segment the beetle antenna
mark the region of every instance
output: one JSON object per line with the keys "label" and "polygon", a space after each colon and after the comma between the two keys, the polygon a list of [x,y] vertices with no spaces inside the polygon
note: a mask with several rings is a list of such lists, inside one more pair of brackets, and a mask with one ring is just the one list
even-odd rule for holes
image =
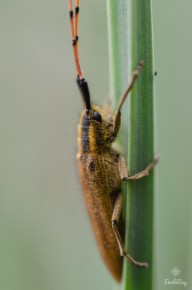
{"label": "beetle antenna", "polygon": [[75,19],[74,17],[73,4],[72,0],[69,0],[69,7],[70,21],[72,37],[72,42],[74,54],[75,63],[76,65],[77,74],[81,80],[83,77],[82,71],[80,65],[78,51],[78,23],[79,5],[79,0],[76,0],[75,13]]}
{"label": "beetle antenna", "polygon": [[75,34],[77,42],[76,41],[77,52],[78,50],[78,27],[79,13],[79,4],[80,0],[76,0],[75,11]]}
{"label": "beetle antenna", "polygon": [[75,9],[75,17],[74,19],[73,5],[73,1],[71,0],[69,0],[69,7],[70,23],[71,27],[72,41],[74,56],[76,66],[77,74],[77,83],[78,85],[84,101],[85,103],[86,108],[87,112],[89,111],[91,106],[90,103],[90,96],[88,84],[83,75],[80,64],[78,50],[78,41],[79,39],[78,34],[78,30],[79,10],[79,4],[80,0],[76,0]]}

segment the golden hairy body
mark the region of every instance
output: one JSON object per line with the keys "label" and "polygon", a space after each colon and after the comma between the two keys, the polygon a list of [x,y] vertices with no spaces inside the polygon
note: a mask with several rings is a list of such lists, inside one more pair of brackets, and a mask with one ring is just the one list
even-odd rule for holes
{"label": "golden hairy body", "polygon": [[[82,113],[81,119],[78,128],[78,154],[77,156],[80,179],[82,184],[84,196],[94,233],[100,253],[107,267],[114,277],[119,281],[121,280],[122,270],[122,257],[120,256],[119,247],[111,224],[114,205],[116,199],[121,189],[121,181],[118,164],[118,158],[119,154],[111,148],[112,137],[113,131],[110,135],[110,127],[112,130],[112,122],[108,121],[102,110],[94,106],[91,109],[100,113],[102,119],[102,123],[95,120],[90,121],[85,129],[85,122],[83,122],[85,116],[85,112]],[[82,138],[89,138],[89,145],[83,150],[83,143],[86,141]],[[87,135],[83,133],[82,125],[87,132]],[[100,139],[97,140],[98,134]]]}

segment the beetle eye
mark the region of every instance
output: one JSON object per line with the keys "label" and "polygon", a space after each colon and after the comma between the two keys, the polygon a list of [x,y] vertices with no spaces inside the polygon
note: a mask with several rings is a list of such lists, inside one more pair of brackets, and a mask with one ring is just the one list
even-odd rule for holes
{"label": "beetle eye", "polygon": [[102,120],[101,115],[97,112],[95,111],[93,114],[93,119],[99,122],[103,121]]}

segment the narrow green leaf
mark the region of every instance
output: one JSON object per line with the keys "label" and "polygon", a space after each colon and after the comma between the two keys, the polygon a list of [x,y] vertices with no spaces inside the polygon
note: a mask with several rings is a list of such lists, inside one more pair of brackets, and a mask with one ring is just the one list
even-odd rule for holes
{"label": "narrow green leaf", "polygon": [[[120,99],[123,93],[127,87],[129,79],[129,60],[128,33],[128,0],[115,1],[117,0],[107,0],[108,22],[109,53],[109,60],[110,82],[110,96],[112,100],[112,105],[114,110],[116,109]],[[125,153],[127,153],[127,139],[128,135],[127,126],[123,125],[128,123],[128,107],[126,103],[122,111],[122,128],[126,130],[120,130],[120,136],[118,136],[118,140],[121,140],[121,146],[125,148]]]}
{"label": "narrow green leaf", "polygon": [[[120,97],[128,84],[128,80],[130,76],[129,72],[134,70],[135,67],[140,60],[144,60],[145,64],[143,69],[136,83],[129,99],[129,113],[126,105],[122,113],[123,119],[122,123],[127,125],[121,130],[122,134],[120,141],[125,154],[128,146],[128,159],[129,174],[132,175],[144,169],[152,161],[154,156],[153,141],[153,131],[154,126],[153,121],[153,64],[151,11],[151,0],[125,0],[119,1],[111,0],[107,0],[108,10],[109,44],[110,82],[111,94],[114,106],[116,106]],[[125,245],[127,250],[136,260],[143,261],[147,261],[149,265],[148,269],[134,267],[129,262],[125,261],[123,288],[129,290],[148,290],[152,289],[153,246],[153,196],[154,192],[153,179],[153,171],[149,176],[137,181],[133,181],[129,183],[128,190],[126,221],[126,238]],[[124,146],[127,142],[127,134],[128,136],[128,145],[125,150]]]}

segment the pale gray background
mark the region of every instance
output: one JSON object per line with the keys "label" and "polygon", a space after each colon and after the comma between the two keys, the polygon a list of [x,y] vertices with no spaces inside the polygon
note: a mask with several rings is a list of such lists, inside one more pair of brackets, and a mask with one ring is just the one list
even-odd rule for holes
{"label": "pale gray background", "polygon": [[[0,163],[0,290],[92,290],[113,289],[114,283],[101,261],[95,245],[81,193],[75,162],[77,125],[82,106],[80,96],[75,83],[75,71],[71,43],[67,1],[33,0],[0,0],[0,130],[1,134]],[[155,234],[156,240],[156,289],[184,289],[180,287],[165,287],[163,283],[165,278],[172,278],[170,271],[176,265],[182,272],[180,277],[188,282],[188,289],[192,289],[191,266],[192,255],[191,214],[191,178],[191,150],[192,146],[191,129],[191,97],[191,53],[192,49],[191,32],[191,16],[192,4],[190,0],[180,1],[176,0],[162,1],[153,0],[155,48],[155,68],[158,72],[156,83],[157,146],[161,156],[161,161],[158,167]],[[92,94],[96,103],[101,104],[104,96],[108,94],[109,90],[106,5],[105,1],[82,0],[80,16],[80,51],[82,66],[88,79]]]}

